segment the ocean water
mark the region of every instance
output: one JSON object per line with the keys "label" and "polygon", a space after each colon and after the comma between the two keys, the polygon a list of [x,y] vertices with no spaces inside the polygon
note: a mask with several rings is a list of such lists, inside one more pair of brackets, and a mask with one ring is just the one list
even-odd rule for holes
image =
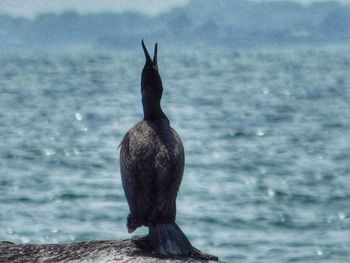
{"label": "ocean water", "polygon": [[[228,262],[350,262],[350,47],[328,47],[251,51],[199,51],[167,52],[161,48],[159,52],[159,66],[164,85],[163,108],[184,142],[186,156],[185,172],[177,203],[178,209],[177,222],[188,236],[193,245]],[[139,83],[144,58],[141,49],[137,52],[127,53],[103,51],[64,52],[57,54],[0,54],[0,239],[20,243],[60,243],[87,240],[129,238],[125,225],[128,210],[120,180],[118,146],[126,131],[142,118]]]}

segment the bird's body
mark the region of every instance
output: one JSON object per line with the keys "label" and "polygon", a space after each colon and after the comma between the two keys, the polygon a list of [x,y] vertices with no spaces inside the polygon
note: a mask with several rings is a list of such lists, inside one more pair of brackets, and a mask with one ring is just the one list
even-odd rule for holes
{"label": "bird's body", "polygon": [[184,149],[180,138],[175,130],[171,128],[169,120],[162,110],[160,105],[163,89],[157,65],[157,43],[153,60],[150,57],[147,50],[142,42],[146,58],[146,63],[142,72],[141,84],[142,100],[144,115],[144,120],[138,123],[127,132],[121,144],[120,164],[123,187],[128,203],[130,211],[127,222],[128,231],[132,232],[140,226],[149,226],[149,242],[155,252],[164,255],[189,255],[192,250],[192,246],[175,222],[176,216],[176,199],[184,171]]}
{"label": "bird's body", "polygon": [[130,232],[138,227],[143,225],[147,226],[151,223],[162,223],[175,222],[176,210],[175,200],[182,178],[184,167],[184,150],[180,139],[175,130],[171,128],[168,121],[164,119],[152,120],[143,120],[130,129],[123,140],[121,146],[121,171],[123,184],[129,204],[131,214],[128,219],[128,228]]}

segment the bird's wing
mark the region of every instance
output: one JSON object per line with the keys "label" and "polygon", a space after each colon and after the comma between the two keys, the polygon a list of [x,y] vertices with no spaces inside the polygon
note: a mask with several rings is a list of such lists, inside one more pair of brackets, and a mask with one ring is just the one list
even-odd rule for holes
{"label": "bird's wing", "polygon": [[180,139],[175,132],[173,133],[174,137],[172,138],[173,144],[170,148],[163,148],[156,154],[155,163],[155,180],[154,184],[156,189],[156,193],[155,200],[153,204],[153,209],[151,219],[156,221],[158,217],[160,220],[171,221],[175,220],[176,212],[176,199],[177,195],[182,179],[184,168],[184,150]]}
{"label": "bird's wing", "polygon": [[134,133],[129,131],[124,138],[121,144],[120,161],[122,183],[131,214],[131,216],[137,219],[142,224],[146,219],[149,209],[152,190],[153,170],[152,162],[149,160],[151,157],[154,150],[152,145],[145,144],[141,138],[136,138]]}

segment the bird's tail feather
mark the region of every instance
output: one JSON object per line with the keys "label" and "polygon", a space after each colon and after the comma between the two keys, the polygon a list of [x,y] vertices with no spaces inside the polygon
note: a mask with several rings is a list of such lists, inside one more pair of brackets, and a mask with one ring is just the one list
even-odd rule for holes
{"label": "bird's tail feather", "polygon": [[192,254],[192,246],[188,239],[176,223],[170,223],[166,224],[151,224],[149,227],[149,233],[150,243],[156,253],[166,256],[186,256]]}

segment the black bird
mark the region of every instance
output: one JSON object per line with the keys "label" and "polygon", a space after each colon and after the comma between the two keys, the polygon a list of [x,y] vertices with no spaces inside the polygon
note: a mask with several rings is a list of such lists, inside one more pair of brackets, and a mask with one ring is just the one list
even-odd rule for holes
{"label": "black bird", "polygon": [[163,91],[162,83],[159,73],[157,61],[157,42],[155,45],[154,56],[152,61],[142,39],[142,46],[145,54],[146,60],[141,77],[141,88],[144,119],[131,128],[126,134],[121,143],[120,160],[120,167],[123,187],[130,211],[127,220],[127,227],[129,233],[142,226],[149,226],[149,234],[147,239],[154,252],[165,256],[181,256],[190,255],[192,251],[192,246],[184,234],[175,222],[176,216],[176,198],[182,180],[184,169],[184,150],[180,137],[172,127],[160,104]]}

